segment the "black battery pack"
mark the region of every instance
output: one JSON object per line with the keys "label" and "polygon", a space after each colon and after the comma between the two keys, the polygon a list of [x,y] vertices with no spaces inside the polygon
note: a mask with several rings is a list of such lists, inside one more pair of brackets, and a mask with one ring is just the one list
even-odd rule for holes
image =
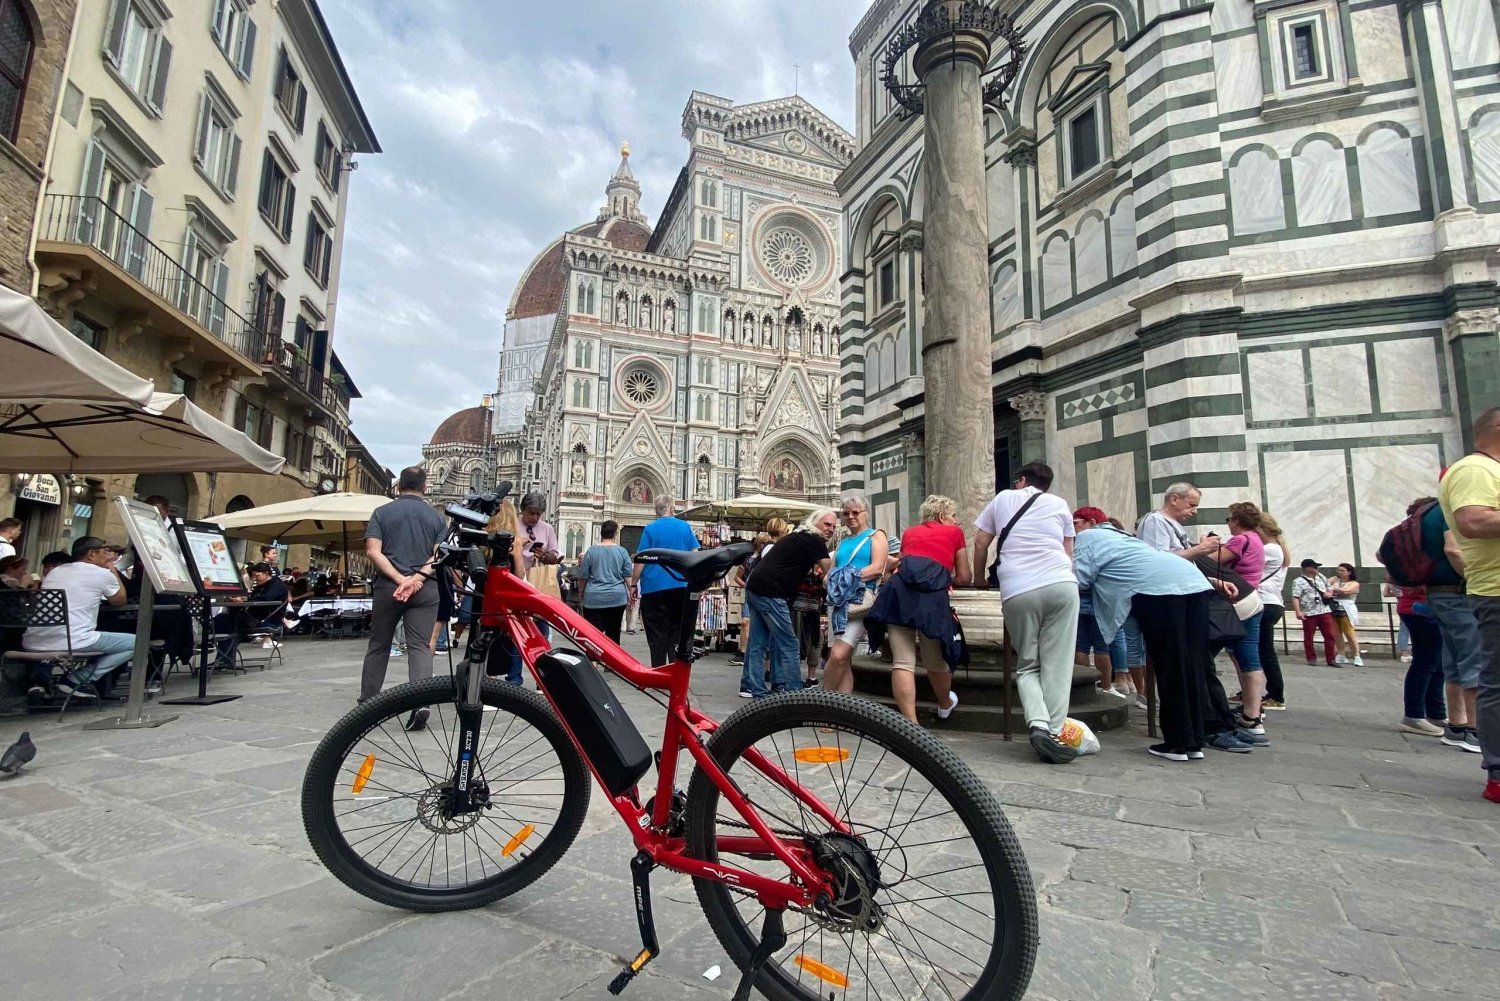
{"label": "black battery pack", "polygon": [[650,749],[599,672],[587,658],[573,651],[553,649],[535,661],[536,671],[563,719],[576,737],[610,793],[617,796],[631,789],[651,766],[652,756]]}

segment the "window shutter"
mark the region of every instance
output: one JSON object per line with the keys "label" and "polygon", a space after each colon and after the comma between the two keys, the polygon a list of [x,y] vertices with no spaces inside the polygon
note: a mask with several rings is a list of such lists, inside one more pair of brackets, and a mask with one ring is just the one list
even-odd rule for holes
{"label": "window shutter", "polygon": [[130,222],[134,230],[126,243],[125,268],[138,279],[144,279],[146,268],[146,261],[148,242],[154,199],[143,186],[136,184]]}
{"label": "window shutter", "polygon": [[190,312],[191,294],[195,285],[195,280],[192,276],[192,266],[196,256],[198,240],[195,233],[190,228],[184,241],[181,264],[182,271],[177,299],[177,306],[185,312]]}
{"label": "window shutter", "polygon": [[248,402],[244,396],[240,395],[236,402],[234,414],[233,424],[236,430],[243,432],[245,430],[248,413]]}
{"label": "window shutter", "polygon": [[199,118],[193,154],[194,161],[200,165],[206,164],[207,156],[207,149],[211,124],[211,101],[206,92],[200,96]]}
{"label": "window shutter", "polygon": [[260,412],[260,418],[258,432],[256,438],[257,442],[263,447],[269,447],[272,438],[274,426],[274,417],[269,410],[262,408]]}
{"label": "window shutter", "polygon": [[285,202],[283,208],[283,218],[281,222],[283,238],[289,239],[292,233],[295,201],[295,185],[288,179],[285,183]]}
{"label": "window shutter", "polygon": [[237,135],[231,135],[229,153],[225,174],[222,180],[225,192],[232,198],[236,194],[237,180],[242,143]]}
{"label": "window shutter", "polygon": [[237,62],[238,71],[244,77],[248,79],[251,75],[252,70],[257,29],[247,10],[243,16],[240,49]]}
{"label": "window shutter", "polygon": [[304,129],[307,95],[306,88],[299,81],[296,87],[296,102],[294,120],[296,130],[300,133]]}
{"label": "window shutter", "polygon": [[215,0],[211,23],[211,34],[215,41],[222,49],[225,40],[221,31],[221,26],[225,8],[232,0]]}
{"label": "window shutter", "polygon": [[227,306],[225,301],[229,291],[229,267],[222,259],[214,263],[213,285],[214,299],[210,301],[208,324],[209,329],[216,334],[222,335],[225,331]]}
{"label": "window shutter", "polygon": [[336,195],[340,190],[343,158],[341,153],[335,149],[332,160],[332,168],[331,175],[328,180],[332,190]]}
{"label": "window shutter", "polygon": [[277,290],[273,296],[270,321],[271,325],[268,332],[271,336],[273,345],[278,347],[277,361],[280,362],[279,346],[282,340],[282,332],[284,320],[285,296]]}
{"label": "window shutter", "polygon": [[164,102],[172,50],[172,44],[164,37],[159,37],[158,42],[151,92],[147,103],[160,115],[164,107]]}
{"label": "window shutter", "polygon": [[330,280],[331,270],[331,254],[333,246],[332,232],[327,232],[323,243],[320,278],[322,283],[325,287]]}
{"label": "window shutter", "polygon": [[274,162],[271,152],[268,148],[263,154],[262,174],[258,196],[257,205],[260,211],[269,215],[274,205],[274,176],[273,172]]}
{"label": "window shutter", "polygon": [[118,68],[122,59],[124,38],[130,10],[130,0],[115,0],[109,17],[104,54],[111,63]]}
{"label": "window shutter", "polygon": [[308,222],[304,250],[304,256],[303,261],[305,269],[315,273],[316,244],[315,238],[316,230],[316,221],[310,213]]}
{"label": "window shutter", "polygon": [[95,235],[100,205],[99,197],[102,181],[105,158],[102,147],[96,139],[90,143],[86,156],[80,194],[78,220],[78,241],[85,243],[92,243]]}

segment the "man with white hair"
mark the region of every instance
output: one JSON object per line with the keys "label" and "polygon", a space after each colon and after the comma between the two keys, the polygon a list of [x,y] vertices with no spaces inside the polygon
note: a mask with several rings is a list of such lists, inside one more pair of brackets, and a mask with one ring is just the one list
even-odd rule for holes
{"label": "man with white hair", "polygon": [[[663,566],[636,564],[630,580],[630,597],[639,599],[641,620],[645,630],[653,666],[664,665],[678,658],[691,660],[697,608],[689,606],[689,593],[684,581]],[[656,518],[644,528],[636,552],[654,548],[695,551],[700,546],[690,526],[672,514],[676,500],[668,494],[656,496],[654,504]]]}
{"label": "man with white hair", "polygon": [[1163,507],[1144,516],[1138,524],[1136,535],[1154,549],[1174,553],[1190,561],[1217,550],[1219,543],[1218,535],[1209,532],[1203,540],[1195,544],[1189,542],[1184,524],[1195,516],[1201,502],[1201,491],[1188,481],[1169,484],[1164,494]]}

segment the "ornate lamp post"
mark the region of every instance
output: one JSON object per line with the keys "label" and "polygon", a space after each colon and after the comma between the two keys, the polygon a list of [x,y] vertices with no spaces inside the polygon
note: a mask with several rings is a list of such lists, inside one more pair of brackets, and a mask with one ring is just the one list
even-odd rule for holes
{"label": "ornate lamp post", "polygon": [[[929,0],[919,16],[888,44],[882,82],[907,115],[924,114],[924,277],[923,350],[925,394],[926,490],[956,499],[961,524],[968,526],[994,493],[993,430],[990,378],[990,324],[987,271],[988,246],[983,117],[985,103],[998,103],[1019,70],[1024,45],[1011,17],[973,0]],[[1005,44],[1009,54],[996,69],[986,70],[996,41]],[[902,83],[897,72],[909,51],[917,83]]]}

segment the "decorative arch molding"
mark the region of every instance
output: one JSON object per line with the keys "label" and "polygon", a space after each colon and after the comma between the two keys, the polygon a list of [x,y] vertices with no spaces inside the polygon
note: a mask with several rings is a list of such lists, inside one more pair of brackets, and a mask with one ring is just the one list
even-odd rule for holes
{"label": "decorative arch molding", "polygon": [[1231,156],[1228,162],[1228,167],[1233,168],[1246,156],[1253,152],[1258,152],[1263,154],[1273,161],[1279,160],[1280,156],[1272,146],[1262,143],[1250,143],[1238,148]]}
{"label": "decorative arch molding", "polygon": [[911,219],[909,202],[905,191],[893,183],[886,183],[870,195],[864,202],[850,229],[846,248],[845,267],[851,266],[853,261],[863,258],[863,249],[869,238],[872,222],[880,213],[888,202],[895,202],[904,223]]}
{"label": "decorative arch molding", "polygon": [[[785,429],[757,447],[760,458],[760,485],[771,492],[811,494],[827,493],[836,487],[828,468],[828,461],[823,455],[827,445],[816,440],[803,429]],[[783,462],[789,460],[802,474],[802,486],[800,490],[790,485],[774,487],[774,479]]]}
{"label": "decorative arch molding", "polygon": [[[1382,130],[1391,130],[1404,139],[1411,139],[1412,135],[1408,127],[1396,121],[1382,120],[1371,123],[1363,128],[1357,137],[1356,145],[1362,145],[1375,133]],[[1500,110],[1500,106],[1490,106],[1496,110]]]}
{"label": "decorative arch molding", "polygon": [[[1042,82],[1055,59],[1066,43],[1079,28],[1102,15],[1112,15],[1121,22],[1123,38],[1132,39],[1139,31],[1139,20],[1134,6],[1126,0],[1078,0],[1058,16],[1039,43],[1033,46],[1025,56],[1013,93],[1018,96],[999,112],[1010,128],[1034,121]],[[996,56],[1003,59],[1003,52]]]}
{"label": "decorative arch molding", "polygon": [[1337,137],[1330,133],[1322,132],[1316,132],[1305,135],[1294,144],[1291,150],[1291,156],[1294,158],[1300,155],[1309,144],[1320,140],[1329,143],[1335,150],[1344,150],[1344,145]]}
{"label": "decorative arch molding", "polygon": [[[615,474],[612,485],[611,499],[614,503],[640,505],[649,505],[658,497],[672,492],[667,486],[668,480],[664,473],[653,464],[645,462],[634,462]],[[634,488],[639,484],[644,484],[647,490],[645,495],[634,494]]]}

